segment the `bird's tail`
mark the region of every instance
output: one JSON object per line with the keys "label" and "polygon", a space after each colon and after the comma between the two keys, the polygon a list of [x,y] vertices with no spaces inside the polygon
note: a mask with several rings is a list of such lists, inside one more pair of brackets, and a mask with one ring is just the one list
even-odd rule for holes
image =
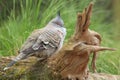
{"label": "bird's tail", "polygon": [[17,61],[12,60],[3,70],[5,70],[9,69],[12,65],[16,63]]}
{"label": "bird's tail", "polygon": [[5,70],[6,70],[13,66],[14,64],[22,59],[24,59],[28,56],[26,54],[22,53],[21,53],[11,61],[4,69]]}

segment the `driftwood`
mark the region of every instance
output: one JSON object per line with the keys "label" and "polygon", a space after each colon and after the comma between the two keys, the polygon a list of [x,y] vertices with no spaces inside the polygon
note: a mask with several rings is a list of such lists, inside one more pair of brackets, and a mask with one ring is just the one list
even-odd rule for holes
{"label": "driftwood", "polygon": [[90,73],[88,67],[89,58],[92,53],[94,54],[92,62],[94,72],[95,70],[95,65],[96,55],[98,51],[109,50],[115,50],[112,48],[102,47],[100,46],[101,40],[100,34],[99,34],[96,32],[89,29],[88,28],[90,24],[90,15],[91,17],[93,3],[89,3],[91,4],[87,7],[89,8],[85,8],[82,13],[78,13],[77,18],[77,23],[75,29],[75,31],[73,35],[63,47],[59,53],[54,55],[50,58],[47,60],[39,61],[38,62],[36,58],[32,57],[26,60],[24,60],[15,65],[10,69],[6,71],[3,71],[3,69],[7,63],[9,63],[12,57],[5,57],[0,58],[0,80],[61,80],[62,77],[62,79],[73,80],[120,80],[120,76],[107,74],[101,73]]}
{"label": "driftwood", "polygon": [[[62,50],[58,54],[51,57],[48,64],[50,68],[51,68],[56,75],[61,75],[63,79],[77,80],[109,80],[116,80],[118,79],[112,76],[113,75],[109,76],[104,76],[100,74],[100,75],[96,73],[92,74],[89,74],[88,64],[89,60],[90,54],[93,53],[92,66],[94,72],[95,70],[95,66],[96,56],[98,51],[107,50],[112,50],[114,49],[104,47],[100,47],[101,39],[101,38],[100,34],[96,32],[89,29],[88,30],[90,23],[90,15],[91,17],[93,3],[89,3],[91,4],[87,7],[89,8],[85,8],[82,13],[78,13],[77,18],[77,24],[75,28],[75,32],[73,36],[69,39],[68,43],[64,45]],[[99,78],[97,78],[96,79],[94,75],[97,75],[97,77],[99,76]]]}
{"label": "driftwood", "polygon": [[[55,77],[53,76],[47,67],[46,68],[45,62],[40,62],[36,61],[36,58],[34,57],[29,58],[26,60],[24,60],[15,65],[10,69],[7,71],[3,71],[3,69],[7,63],[8,64],[10,62],[12,57],[3,57],[1,58],[0,59],[0,64],[1,62],[0,67],[0,80],[61,80],[61,78],[57,77],[59,76]],[[120,76],[108,74],[102,73],[89,73],[88,75],[89,79],[87,80],[120,80]],[[70,76],[70,78],[74,78],[78,76],[79,75],[74,75],[76,76]],[[79,80],[78,78],[77,80]]]}
{"label": "driftwood", "polygon": [[[83,42],[85,42],[90,45],[95,45],[99,46],[101,42],[101,38],[100,34],[96,32],[89,29],[90,21],[90,19],[92,12],[93,3],[89,3],[91,4],[87,7],[89,8],[85,8],[82,13],[78,13],[77,18],[77,24],[75,28],[76,28],[75,31],[75,33],[73,37],[73,40]],[[96,65],[95,65],[97,54],[98,53],[94,52],[92,62],[92,68],[95,73],[96,71]]]}
{"label": "driftwood", "polygon": [[[56,75],[60,75],[63,76],[61,77],[65,79],[67,78],[71,80],[92,80],[91,78],[95,79],[94,78],[90,76],[94,75],[92,74],[89,75],[89,73],[88,64],[90,55],[92,52],[96,52],[106,50],[115,50],[112,48],[102,47],[98,46],[88,45],[84,43],[80,42],[82,43],[77,43],[73,48],[72,50],[65,50],[62,55],[57,55],[52,57],[54,58],[51,57],[50,61],[49,59],[49,67],[53,69],[53,71]],[[103,80],[101,79],[109,80],[109,76],[105,76],[104,78],[99,78],[95,80]],[[113,78],[111,80],[116,80],[113,76]],[[95,73],[93,74],[95,75],[99,75]]]}

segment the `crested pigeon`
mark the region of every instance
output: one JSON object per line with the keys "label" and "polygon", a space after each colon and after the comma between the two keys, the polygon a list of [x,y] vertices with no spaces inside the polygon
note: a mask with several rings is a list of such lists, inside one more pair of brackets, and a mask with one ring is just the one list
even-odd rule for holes
{"label": "crested pigeon", "polygon": [[64,27],[64,23],[60,16],[60,12],[58,12],[57,16],[50,21],[44,28],[40,29],[38,29],[32,32],[32,33],[27,39],[20,50],[19,51],[19,55],[12,60],[4,69],[5,70],[10,68],[14,64],[19,61],[23,59],[25,59],[30,56],[33,55],[37,57],[43,58],[47,58],[56,53],[60,50],[63,44],[64,38],[65,40],[66,32],[66,28]]}

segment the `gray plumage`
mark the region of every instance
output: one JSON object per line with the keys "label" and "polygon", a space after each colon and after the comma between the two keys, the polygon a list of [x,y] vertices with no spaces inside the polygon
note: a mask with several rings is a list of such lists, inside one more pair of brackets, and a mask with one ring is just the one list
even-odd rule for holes
{"label": "gray plumage", "polygon": [[59,13],[58,15],[49,22],[44,28],[40,29],[38,29],[32,32],[32,33],[25,42],[19,52],[19,55],[10,62],[4,69],[5,70],[9,68],[14,64],[20,60],[24,59],[32,55],[42,58],[45,57],[45,58],[49,57],[53,54],[60,50],[63,44],[64,39],[66,34],[66,29],[64,28],[64,24],[62,19],[61,18]]}

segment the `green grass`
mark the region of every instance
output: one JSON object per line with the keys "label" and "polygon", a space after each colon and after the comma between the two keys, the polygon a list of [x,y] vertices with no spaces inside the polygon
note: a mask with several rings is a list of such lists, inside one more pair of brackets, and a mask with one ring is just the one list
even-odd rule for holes
{"label": "green grass", "polygon": [[[35,0],[37,1],[31,0],[13,0],[13,7],[11,11],[9,16],[7,16],[7,19],[3,21],[1,21],[0,32],[0,55],[3,56],[9,56],[17,54],[17,52],[28,36],[34,29],[36,29],[44,27],[52,18],[56,16],[57,11],[60,10],[61,12],[62,19],[64,20],[65,26],[67,29],[67,35],[66,40],[73,34],[75,25],[76,25],[76,15],[78,11],[82,11],[88,5],[91,0],[69,0],[47,0],[47,2],[43,0]],[[113,27],[114,29],[113,23],[109,22],[104,22],[102,21],[106,18],[106,14],[110,12],[106,10],[105,9],[106,6],[97,6],[97,0],[96,1],[93,12],[92,17],[90,28],[98,32],[102,35],[102,46],[114,47],[118,49],[116,50],[118,51],[112,52],[107,51],[99,53],[99,56],[97,62],[97,69],[100,73],[101,72],[116,74],[120,74],[120,60],[119,58],[120,56],[119,51],[120,53],[118,42],[114,38]],[[15,4],[17,2],[19,2],[20,3],[19,8],[19,10],[16,9],[18,9]],[[107,2],[110,0],[106,1]]]}

